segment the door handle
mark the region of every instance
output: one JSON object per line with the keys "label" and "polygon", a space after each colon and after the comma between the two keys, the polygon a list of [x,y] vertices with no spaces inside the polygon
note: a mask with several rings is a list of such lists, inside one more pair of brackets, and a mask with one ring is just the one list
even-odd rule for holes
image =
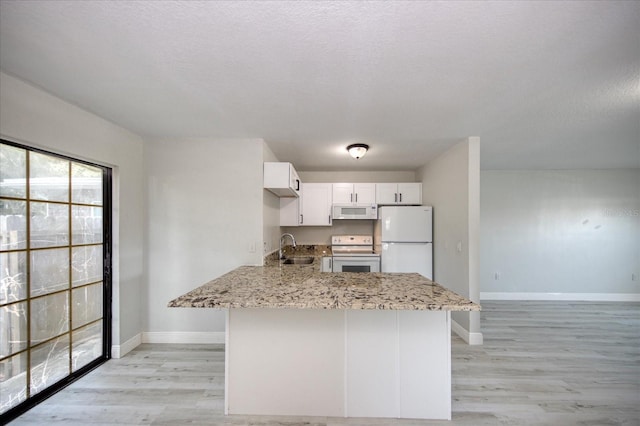
{"label": "door handle", "polygon": [[303,214],[300,214],[300,224],[303,224]]}

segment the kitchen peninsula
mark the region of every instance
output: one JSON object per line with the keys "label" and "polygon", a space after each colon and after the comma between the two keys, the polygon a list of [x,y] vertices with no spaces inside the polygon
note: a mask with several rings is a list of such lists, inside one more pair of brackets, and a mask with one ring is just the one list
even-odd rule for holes
{"label": "kitchen peninsula", "polygon": [[417,274],[401,273],[319,273],[319,257],[311,265],[282,265],[275,261],[272,266],[246,266],[240,267],[170,302],[169,307],[192,307],[225,309],[227,313],[226,329],[225,414],[290,415],[451,419],[451,358],[450,349],[451,311],[479,311],[480,306]]}

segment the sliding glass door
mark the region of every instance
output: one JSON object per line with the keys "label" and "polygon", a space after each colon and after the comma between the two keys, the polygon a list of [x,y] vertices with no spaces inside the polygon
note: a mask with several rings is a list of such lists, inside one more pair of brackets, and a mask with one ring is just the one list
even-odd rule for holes
{"label": "sliding glass door", "polygon": [[105,167],[23,146],[2,140],[0,146],[0,414],[5,418],[24,410],[110,357],[110,188],[111,170]]}

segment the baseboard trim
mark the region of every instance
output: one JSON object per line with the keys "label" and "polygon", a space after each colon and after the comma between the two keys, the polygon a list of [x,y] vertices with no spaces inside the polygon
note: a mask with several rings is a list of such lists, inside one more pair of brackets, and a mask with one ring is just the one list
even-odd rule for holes
{"label": "baseboard trim", "polygon": [[470,332],[468,331],[454,320],[451,321],[452,324],[451,327],[453,332],[463,339],[467,344],[472,345],[483,345],[483,334],[478,332]]}
{"label": "baseboard trim", "polygon": [[525,300],[536,301],[591,301],[614,302],[640,302],[640,294],[628,293],[553,293],[531,292],[480,292],[480,300],[516,300],[521,301]]}
{"label": "baseboard trim", "polygon": [[112,358],[118,359],[124,356],[142,343],[142,335],[143,334],[139,333],[134,336],[125,342],[121,345],[112,345],[111,354]]}
{"label": "baseboard trim", "polygon": [[184,344],[204,344],[225,343],[225,332],[144,332],[142,338],[142,343],[161,343]]}

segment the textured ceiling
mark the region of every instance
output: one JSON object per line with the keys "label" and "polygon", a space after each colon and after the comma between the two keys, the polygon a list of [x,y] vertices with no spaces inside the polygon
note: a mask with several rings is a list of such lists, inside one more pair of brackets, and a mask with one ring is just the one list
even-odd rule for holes
{"label": "textured ceiling", "polygon": [[[0,6],[0,69],[148,138],[222,137],[226,138],[263,137],[281,160],[291,161],[301,170],[412,170],[467,136],[480,136],[482,168],[585,168],[640,167],[640,2],[435,2],[322,2],[72,1],[1,1]],[[344,147],[353,141],[371,144],[371,152],[358,162],[347,157]]]}

